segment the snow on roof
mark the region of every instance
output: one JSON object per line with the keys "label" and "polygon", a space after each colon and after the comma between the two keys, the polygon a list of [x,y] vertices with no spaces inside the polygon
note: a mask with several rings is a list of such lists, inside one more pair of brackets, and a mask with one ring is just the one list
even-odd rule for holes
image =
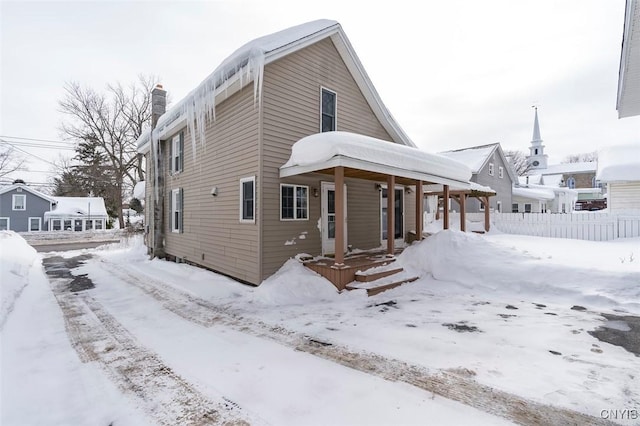
{"label": "snow on roof", "polygon": [[462,163],[466,165],[473,173],[478,173],[488,158],[496,148],[497,144],[489,145],[469,148],[451,151],[441,152],[438,154]]}
{"label": "snow on roof", "polygon": [[580,173],[592,172],[596,172],[597,168],[597,161],[591,162],[564,163],[549,166],[545,169],[541,170],[536,170],[544,175],[557,174]]}
{"label": "snow on roof", "polygon": [[253,81],[254,85],[254,103],[259,101],[261,94],[264,65],[310,43],[315,42],[330,35],[365,97],[370,103],[374,112],[389,133],[398,137],[406,145],[415,146],[395,121],[380,99],[370,80],[337,21],[320,19],[296,26],[258,38],[245,44],[229,56],[202,82],[183,99],[172,108],[160,117],[152,136],[149,128],[137,140],[138,152],[146,152],[158,139],[167,129],[176,130],[176,122],[181,126],[186,124],[189,128],[194,158],[196,154],[196,133],[202,145],[205,140],[205,121],[215,119],[216,96],[220,95],[229,96],[237,89],[243,87]]}
{"label": "snow on roof", "polygon": [[[233,83],[239,80],[241,88],[253,80],[254,86],[254,101],[258,99],[261,93],[262,77],[267,54],[291,45],[305,38],[339,25],[337,21],[321,19],[292,27],[253,40],[243,45],[224,60],[212,73],[184,98],[159,118],[154,134],[161,131],[172,122],[185,116],[191,134],[192,144],[195,145],[196,129],[201,142],[204,143],[206,120],[215,119],[216,93],[225,91]],[[138,142],[139,147],[149,142],[150,131],[148,130],[139,137]]]}
{"label": "snow on roof", "polygon": [[599,151],[598,156],[599,159],[596,179],[604,182],[621,181],[640,181],[640,145],[627,145],[613,146]]}
{"label": "snow on roof", "polygon": [[67,216],[82,217],[86,216],[99,217],[108,217],[103,197],[53,197],[57,204],[53,210],[45,213],[45,217],[54,217]]}
{"label": "snow on roof", "polygon": [[393,175],[413,179],[420,179],[424,181],[452,185],[462,188],[469,188],[469,180],[472,172],[464,164],[442,156],[425,152],[416,148],[349,132],[334,131],[314,134],[301,139],[292,146],[290,159],[280,169],[280,177],[297,175],[339,166]]}
{"label": "snow on roof", "polygon": [[555,194],[553,190],[542,187],[513,187],[512,191],[512,195],[527,198],[543,200],[550,200],[555,198]]}
{"label": "snow on roof", "polygon": [[[548,186],[552,186],[559,187],[563,182],[563,174],[551,174],[549,175],[544,175],[542,179],[544,185]],[[536,182],[532,182],[530,183],[534,183]]]}

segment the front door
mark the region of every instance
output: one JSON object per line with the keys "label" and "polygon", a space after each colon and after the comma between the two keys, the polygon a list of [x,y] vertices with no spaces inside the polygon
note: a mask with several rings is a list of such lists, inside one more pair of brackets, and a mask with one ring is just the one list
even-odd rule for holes
{"label": "front door", "polygon": [[[322,182],[321,185],[322,190],[321,209],[322,246],[322,255],[335,254],[335,227],[336,221],[335,198],[335,184],[332,182]],[[346,251],[347,245],[347,223],[346,219],[347,215],[347,206],[346,185],[344,185],[344,207],[345,205],[344,232],[345,238],[343,251]]]}
{"label": "front door", "polygon": [[[404,220],[403,216],[404,212],[404,190],[401,188],[396,188],[394,196],[395,197],[394,230],[394,239],[402,243],[404,232],[403,230]],[[387,188],[383,187],[381,193],[381,224],[382,234],[381,239],[383,243],[387,241]]]}

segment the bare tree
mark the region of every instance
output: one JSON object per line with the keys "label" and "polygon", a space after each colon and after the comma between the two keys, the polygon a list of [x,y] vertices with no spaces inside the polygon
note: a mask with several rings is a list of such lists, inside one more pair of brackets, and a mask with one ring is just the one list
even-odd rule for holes
{"label": "bare tree", "polygon": [[522,176],[526,174],[530,169],[530,165],[527,160],[526,154],[521,151],[513,150],[504,151],[506,157],[509,163],[517,176]]}
{"label": "bare tree", "polygon": [[3,144],[0,148],[0,178],[4,177],[14,172],[24,170],[24,166],[25,162],[24,158],[19,154],[16,151],[11,145]]}
{"label": "bare tree", "polygon": [[[151,115],[151,91],[158,78],[151,76],[139,76],[138,80],[125,88],[119,83],[107,86],[105,93],[100,93],[91,88],[83,87],[74,81],[64,85],[65,96],[59,103],[60,110],[70,118],[61,125],[63,132],[85,150],[91,150],[93,159],[99,157],[103,159],[104,165],[109,171],[102,176],[110,176],[113,200],[106,200],[108,204],[116,205],[120,228],[124,227],[124,220],[121,207],[125,190],[133,187],[137,181],[144,179],[144,173],[135,142],[149,122]],[[78,149],[78,160],[83,161],[81,150]]]}
{"label": "bare tree", "polygon": [[596,150],[592,152],[577,154],[573,154],[566,157],[561,163],[570,163],[589,162],[593,162],[598,160],[598,154]]}

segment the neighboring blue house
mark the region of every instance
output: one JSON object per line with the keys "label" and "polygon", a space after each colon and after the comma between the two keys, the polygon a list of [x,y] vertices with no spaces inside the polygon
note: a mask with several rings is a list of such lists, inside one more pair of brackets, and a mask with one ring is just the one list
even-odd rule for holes
{"label": "neighboring blue house", "polygon": [[51,210],[56,201],[52,198],[29,187],[21,180],[16,180],[12,185],[0,189],[0,230],[11,230],[16,232],[39,231],[47,229],[45,225],[45,213]]}

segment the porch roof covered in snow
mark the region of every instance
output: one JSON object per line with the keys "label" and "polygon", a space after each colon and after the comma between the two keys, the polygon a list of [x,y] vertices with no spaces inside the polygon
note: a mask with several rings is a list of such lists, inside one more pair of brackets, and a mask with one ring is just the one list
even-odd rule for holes
{"label": "porch roof covered in snow", "polygon": [[468,167],[458,162],[438,155],[425,152],[418,149],[354,133],[335,131],[314,134],[301,139],[293,145],[290,160],[280,168],[280,178],[315,172],[325,174],[334,174],[335,167],[344,166],[344,176],[349,177],[386,182],[388,176],[395,176],[397,184],[414,185],[416,181],[453,186],[460,189],[470,189],[471,172]]}

